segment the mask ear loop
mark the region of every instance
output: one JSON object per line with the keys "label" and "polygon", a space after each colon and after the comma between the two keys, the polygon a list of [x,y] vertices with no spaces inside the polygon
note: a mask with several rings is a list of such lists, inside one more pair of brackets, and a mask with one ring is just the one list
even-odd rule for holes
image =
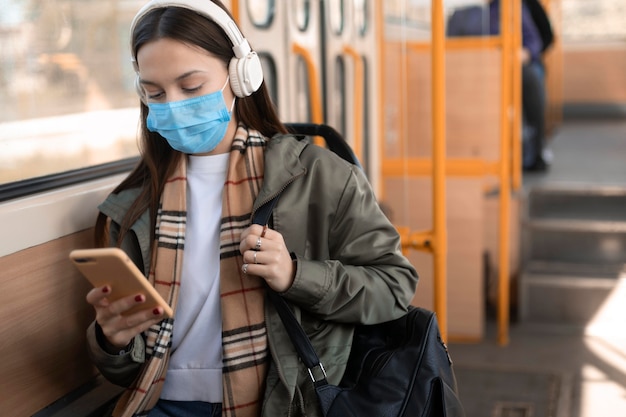
{"label": "mask ear loop", "polygon": [[[233,91],[233,99],[230,110],[229,112],[232,113],[234,108],[237,97]],[[222,94],[223,94],[224,91],[229,82],[230,78],[228,75],[226,81],[221,90]],[[232,89],[231,90],[232,92]]]}

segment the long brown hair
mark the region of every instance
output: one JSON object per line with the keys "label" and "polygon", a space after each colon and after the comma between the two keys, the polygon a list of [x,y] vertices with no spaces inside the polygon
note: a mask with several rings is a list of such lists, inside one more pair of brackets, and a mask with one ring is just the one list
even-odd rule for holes
{"label": "long brown hair", "polygon": [[[138,164],[125,180],[116,187],[113,193],[118,193],[126,189],[141,188],[140,193],[126,214],[120,226],[121,230],[115,245],[120,246],[124,237],[131,227],[146,210],[150,211],[151,227],[151,241],[154,241],[154,226],[160,198],[165,182],[184,155],[170,147],[166,140],[156,133],[148,131],[146,123],[149,108],[141,102],[140,117],[141,124],[139,147],[141,158]],[[226,68],[234,54],[231,41],[220,27],[211,20],[189,9],[170,6],[151,10],[138,22],[132,35],[132,55],[136,59],[138,50],[146,43],[164,38],[172,39],[200,47],[224,62]],[[257,130],[267,138],[279,133],[287,133],[287,129],[279,119],[264,82],[259,89],[250,96],[236,100],[234,111],[239,123]],[[97,246],[108,246],[107,217],[100,212],[95,227],[95,241]],[[216,4],[230,14],[221,2],[214,0]]]}

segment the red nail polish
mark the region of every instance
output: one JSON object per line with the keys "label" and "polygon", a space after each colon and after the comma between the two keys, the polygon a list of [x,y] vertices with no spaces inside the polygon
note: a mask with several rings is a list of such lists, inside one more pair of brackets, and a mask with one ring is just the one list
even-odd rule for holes
{"label": "red nail polish", "polygon": [[108,286],[106,286],[102,288],[102,292],[106,294],[107,292],[108,294],[110,290]]}
{"label": "red nail polish", "polygon": [[136,296],[135,299],[136,302],[143,302],[144,300],[144,299],[143,295],[140,294]]}
{"label": "red nail polish", "polygon": [[154,308],[153,310],[153,314],[156,315],[160,315],[161,313],[159,308]]}

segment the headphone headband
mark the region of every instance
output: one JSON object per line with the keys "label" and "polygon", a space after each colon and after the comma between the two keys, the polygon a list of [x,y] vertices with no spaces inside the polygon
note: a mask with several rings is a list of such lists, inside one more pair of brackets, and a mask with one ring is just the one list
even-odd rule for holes
{"label": "headphone headband", "polygon": [[[184,8],[195,12],[214,22],[223,29],[233,46],[234,57],[229,64],[229,72],[231,83],[231,87],[237,97],[246,97],[257,91],[263,81],[263,73],[261,63],[257,54],[253,51],[236,24],[226,11],[210,0],[151,0],[140,9],[134,17],[130,27],[131,53],[133,52],[132,40],[134,31],[137,24],[149,11],[160,8],[175,7]],[[132,56],[132,61],[136,72],[138,72],[136,57]],[[144,99],[141,88],[137,87],[140,98]]]}
{"label": "headphone headband", "polygon": [[134,17],[130,27],[131,41],[132,43],[132,35],[136,25],[143,16],[152,10],[160,8],[175,7],[186,8],[204,16],[213,21],[221,27],[231,41],[235,57],[242,58],[251,52],[248,42],[243,36],[236,24],[224,10],[210,0],[151,0],[140,9]]}

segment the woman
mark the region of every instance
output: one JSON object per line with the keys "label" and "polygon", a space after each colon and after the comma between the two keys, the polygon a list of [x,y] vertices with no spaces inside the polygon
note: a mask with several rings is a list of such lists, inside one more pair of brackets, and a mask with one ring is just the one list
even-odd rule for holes
{"label": "woman", "polygon": [[[101,205],[95,236],[100,245],[115,245],[124,249],[175,311],[174,319],[164,319],[160,307],[125,316],[124,311],[146,300],[141,294],[110,303],[106,296],[114,289],[107,286],[90,290],[86,300],[95,307],[96,319],[87,332],[90,354],[103,375],[116,384],[128,387],[116,406],[114,415],[185,416],[208,415],[249,416],[321,416],[307,370],[302,366],[273,306],[264,300],[266,285],[281,294],[292,306],[326,366],[331,384],[340,381],[351,347],[354,324],[383,322],[404,315],[417,285],[417,273],[399,250],[399,236],[381,211],[363,173],[330,152],[292,137],[277,117],[263,81],[259,62],[221,3],[204,0],[151,1],[139,11],[131,26],[131,45],[141,103],[141,162]],[[270,227],[250,224],[253,211],[282,190]]]}

